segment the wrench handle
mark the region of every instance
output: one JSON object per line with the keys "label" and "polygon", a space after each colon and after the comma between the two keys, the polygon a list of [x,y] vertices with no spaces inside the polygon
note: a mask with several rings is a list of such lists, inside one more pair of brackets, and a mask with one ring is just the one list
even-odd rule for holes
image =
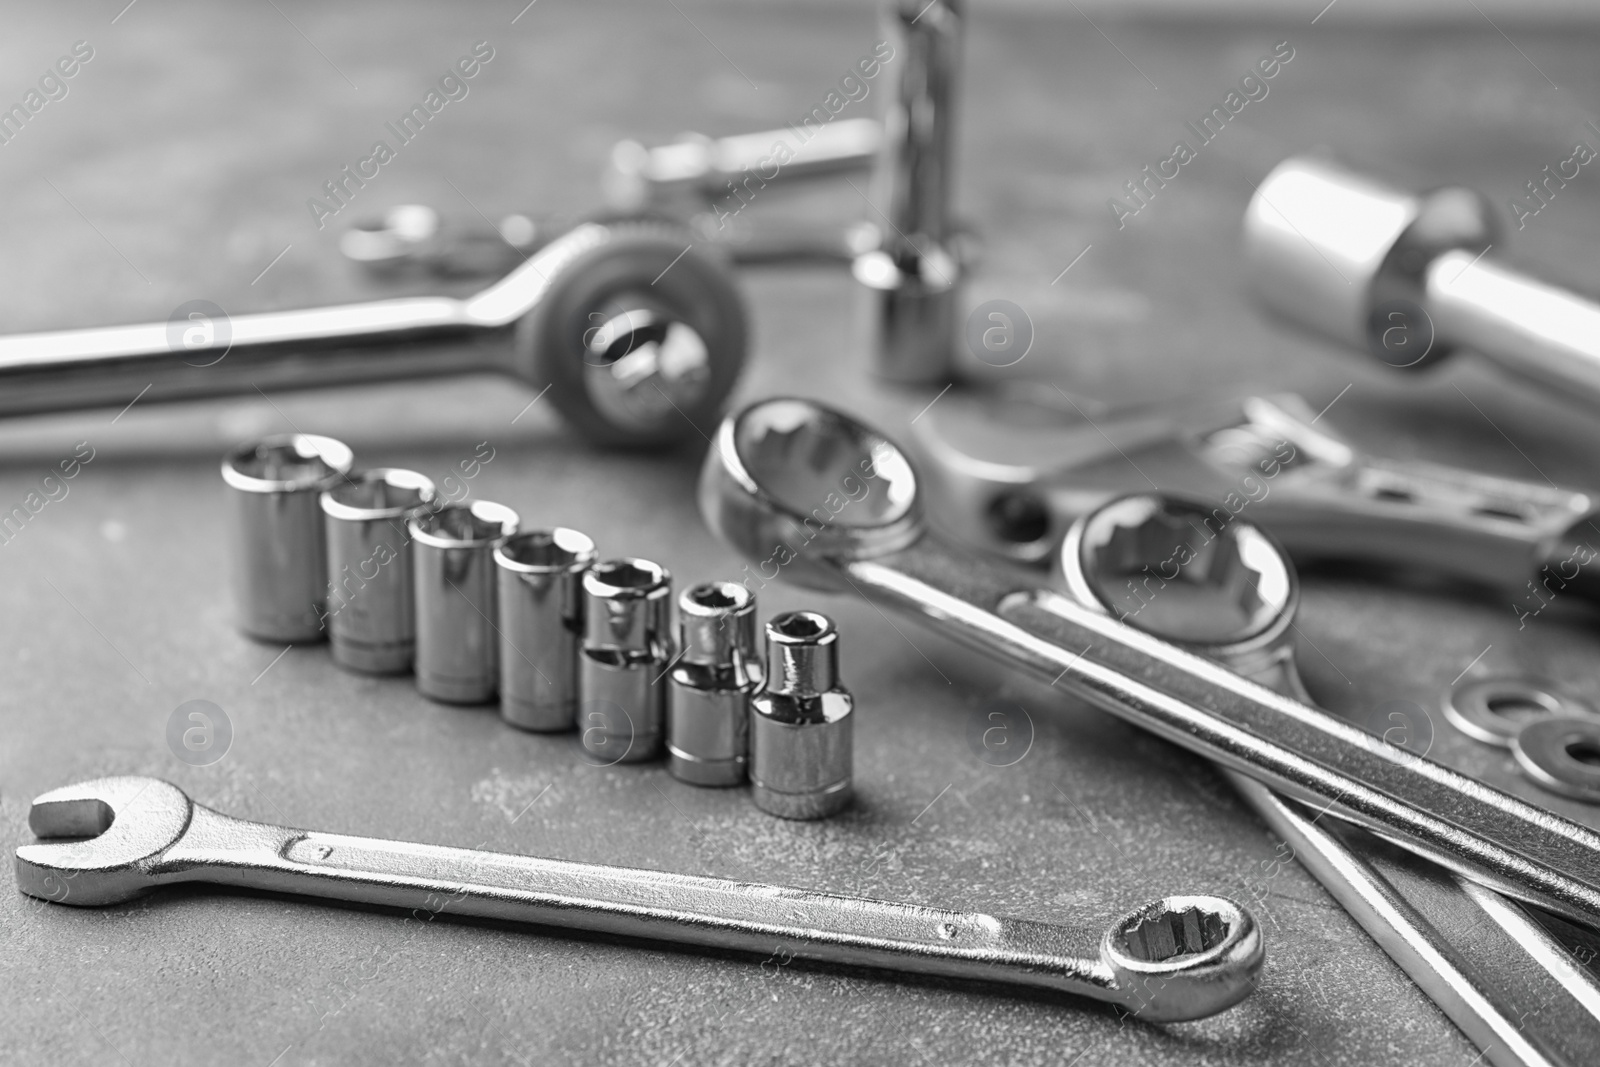
{"label": "wrench handle", "polygon": [[197,805],[186,842],[167,853],[168,880],[204,880],[411,910],[414,917],[430,920],[437,915],[470,916],[765,955],[786,963],[793,958],[1007,985],[1126,1003],[1133,998],[1098,955],[1099,931],[705,877],[280,828],[233,819]]}
{"label": "wrench handle", "polygon": [[1065,597],[1033,586],[1032,580],[949,548],[934,534],[924,534],[912,547],[877,559],[838,564],[852,589],[888,608],[937,621],[942,631],[973,648],[996,655],[1134,724],[1324,811],[1329,809],[1487,885],[1590,925],[1600,924],[1600,834],[1381,740],[1316,708],[1309,707]]}

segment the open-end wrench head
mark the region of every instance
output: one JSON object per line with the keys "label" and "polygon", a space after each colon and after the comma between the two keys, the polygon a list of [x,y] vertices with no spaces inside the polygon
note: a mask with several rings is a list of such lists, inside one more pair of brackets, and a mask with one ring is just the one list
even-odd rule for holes
{"label": "open-end wrench head", "polygon": [[1261,930],[1250,912],[1227,898],[1208,896],[1171,896],[1142,905],[1115,921],[1102,938],[1101,956],[1116,976],[1118,985],[1127,992],[1135,1014],[1149,1023],[1192,1019],[1223,1010],[1248,997],[1264,963],[1265,949]]}
{"label": "open-end wrench head", "polygon": [[832,590],[844,587],[835,563],[880,556],[915,543],[924,529],[916,475],[904,452],[890,440],[850,416],[811,400],[775,398],[756,402],[723,420],[703,467],[699,491],[702,514],[711,530],[751,561],[762,583],[778,577],[807,587]]}
{"label": "open-end wrench head", "polygon": [[192,814],[192,802],[179,788],[159,779],[135,776],[97,778],[47,792],[34,799],[29,816],[30,829],[40,838],[76,838],[17,847],[14,859],[19,890],[29,895],[58,903],[77,905],[103,905],[135,898],[158,885],[152,866],[185,833]]}

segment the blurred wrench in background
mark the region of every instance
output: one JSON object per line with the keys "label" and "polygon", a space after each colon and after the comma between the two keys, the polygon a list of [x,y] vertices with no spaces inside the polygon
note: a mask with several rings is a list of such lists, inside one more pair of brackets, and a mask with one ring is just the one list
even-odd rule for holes
{"label": "blurred wrench in background", "polygon": [[1115,496],[1149,490],[1212,500],[1219,518],[1241,514],[1279,539],[1297,562],[1353,559],[1460,579],[1504,593],[1533,613],[1557,594],[1600,602],[1600,569],[1593,566],[1600,544],[1600,497],[1418,461],[1396,461],[1365,455],[1340,437],[1296,395],[1266,396],[1184,408],[1165,406],[1106,412],[1047,387],[1026,400],[995,395],[951,395],[913,425],[913,444],[923,465],[932,517],[962,541],[1025,563],[1049,563],[1067,528],[1079,517]]}

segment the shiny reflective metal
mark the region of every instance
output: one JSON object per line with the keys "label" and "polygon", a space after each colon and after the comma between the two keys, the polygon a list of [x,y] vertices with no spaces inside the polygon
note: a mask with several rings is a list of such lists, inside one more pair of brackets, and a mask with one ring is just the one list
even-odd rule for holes
{"label": "shiny reflective metal", "polygon": [[431,699],[454,704],[480,704],[494,699],[499,681],[499,636],[496,631],[498,570],[492,558],[499,541],[517,532],[519,518],[511,508],[487,500],[433,507],[413,515],[407,524],[412,542],[416,619],[415,675],[418,690]]}
{"label": "shiny reflective metal", "polygon": [[[724,265],[676,226],[648,221],[582,224],[554,240],[501,280],[470,298],[410,297],[347,305],[235,316],[205,332],[189,330],[179,342],[166,322],[0,337],[0,416],[126,404],[136,395],[147,401],[483,372],[505,374],[551,390],[550,403],[580,434],[603,443],[646,447],[702,439],[696,423],[713,421],[739,374],[747,341],[743,303]],[[587,347],[594,326],[630,312],[649,317],[651,335],[619,338],[597,359]],[[696,335],[703,360],[666,364],[656,359],[662,323],[676,324]],[[623,417],[614,404],[600,405],[593,392],[599,382],[629,396]]]}
{"label": "shiny reflective metal", "polygon": [[723,581],[696,585],[680,594],[678,608],[680,656],[670,672],[666,746],[669,772],[679,780],[699,786],[735,786],[745,782],[748,759],[750,703],[764,676],[756,646],[755,597],[746,586]]}
{"label": "shiny reflective metal", "polygon": [[1467,736],[1491,745],[1509,749],[1515,736],[1528,722],[1545,717],[1596,717],[1588,706],[1547,684],[1532,679],[1495,677],[1461,682],[1446,693],[1441,704],[1446,719]]}
{"label": "shiny reflective metal", "polygon": [[1514,737],[1511,746],[1514,757],[1530,779],[1545,789],[1592,803],[1600,803],[1600,719],[1587,715],[1554,717],[1534,720],[1525,724]]}
{"label": "shiny reflective metal", "polygon": [[297,433],[270,437],[240,445],[223,457],[221,474],[230,491],[230,565],[237,626],[245,635],[267,641],[297,643],[320,641],[328,635],[323,625],[328,576],[323,514],[318,504],[320,493],[343,479],[353,463],[350,447],[332,438]]}
{"label": "shiny reflective metal", "polygon": [[414,511],[435,501],[434,482],[418,472],[393,468],[377,468],[352,475],[321,493],[320,504],[324,516],[329,576],[325,619],[335,663],[348,669],[377,675],[410,672],[416,647],[411,540],[406,524]]}
{"label": "shiny reflective metal", "polygon": [[863,253],[853,264],[854,277],[870,291],[875,373],[889,381],[913,384],[941,383],[951,378],[963,266],[951,213],[954,160],[954,117],[964,32],[964,0],[889,0],[884,6],[884,35],[894,49],[884,123],[883,150],[874,186],[878,217],[884,220],[881,246]]}
{"label": "shiny reflective metal", "polygon": [[559,528],[519,532],[498,545],[493,554],[498,573],[499,689],[501,717],[513,725],[530,731],[555,732],[573,729],[579,702],[578,667],[583,621],[582,575],[596,560],[595,544],[589,537],[573,529]]}
{"label": "shiny reflective metal", "polygon": [[203,882],[440,914],[516,922],[769,956],[775,952],[804,959],[976,982],[988,988],[1077,996],[1118,1004],[1150,1022],[1203,1018],[1232,1006],[1251,994],[1265,958],[1261,930],[1247,909],[1214,896],[1173,896],[1140,905],[1106,927],[1095,924],[1058,925],[719,879],[308,831],[236,819],[193,802],[178,787],[154,778],[111,776],[57,789],[35,798],[28,821],[36,836],[90,839],[21,845],[14,853],[18,887],[25,894],[64,905],[95,906],[125,902],[168,884]]}
{"label": "shiny reflective metal", "polygon": [[766,625],[767,671],[765,686],[751,701],[750,773],[753,800],[763,811],[788,819],[824,819],[842,810],[852,798],[854,698],[839,682],[838,629],[828,616],[812,611],[796,611],[777,616]]}
{"label": "shiny reflective metal", "polygon": [[[883,142],[882,125],[874,119],[859,118],[749,133],[715,139],[689,133],[673,143],[647,148],[637,141],[627,140],[615,144],[600,183],[608,204],[613,210],[630,212],[646,210],[705,209],[713,202],[728,197],[734,211],[744,202],[743,198],[771,185],[866,168],[872,164]],[[775,152],[780,144],[786,152]]]}
{"label": "shiny reflective metal", "polygon": [[[1600,983],[1520,906],[1347,824],[1330,821],[1232,770],[1224,770],[1242,796],[1334,897],[1498,1067],[1584,1063],[1600,1041]],[[1081,604],[1116,615],[1132,626],[1222,664],[1295,700],[1312,703],[1295,666],[1292,626],[1299,595],[1297,578],[1278,545],[1242,518],[1218,524],[1209,506],[1171,497],[1138,495],[1111,502],[1077,521],[1065,539],[1059,559],[1066,587]]]}
{"label": "shiny reflective metal", "polygon": [[1600,303],[1511,268],[1487,253],[1503,241],[1487,199],[1472,190],[1448,186],[1419,196],[1400,191],[1322,159],[1302,155],[1282,162],[1260,183],[1244,218],[1244,249],[1249,284],[1264,308],[1302,327],[1372,353],[1395,367],[1421,367],[1461,346],[1478,352],[1503,370],[1547,388],[1553,394],[1591,405],[1600,403]]}
{"label": "shiny reflective metal", "polygon": [[1367,455],[1346,441],[1295,395],[1252,397],[1222,403],[1106,412],[1052,389],[1021,397],[947,396],[917,421],[914,431],[934,517],[961,540],[1024,562],[1048,562],[1070,522],[1115,496],[1152,489],[1217,501],[1220,515],[1241,514],[1279,539],[1296,560],[1356,559],[1461,578],[1508,593],[1535,611],[1554,594],[1600,601],[1600,569],[1592,565],[1600,553],[1600,499],[1591,494],[1415,461],[1397,461]]}
{"label": "shiny reflective metal", "polygon": [[590,756],[606,763],[639,762],[657,758],[661,752],[669,690],[666,679],[674,654],[670,624],[671,602],[671,574],[665,568],[647,560],[628,558],[599,563],[583,574],[585,629],[579,668],[581,745]]}
{"label": "shiny reflective metal", "polygon": [[[781,577],[804,586],[860,594],[891,610],[934,623],[946,636],[998,656],[1155,734],[1339,817],[1367,826],[1450,869],[1589,925],[1600,925],[1600,833],[1376,738],[1349,723],[1277,693],[1043,586],[1038,578],[954,547],[925,528],[916,475],[901,450],[881,434],[834,410],[805,400],[770,398],[724,420],[702,472],[700,506],[710,528],[747,558],[776,566]],[[839,494],[849,502],[829,517],[828,494]]]}

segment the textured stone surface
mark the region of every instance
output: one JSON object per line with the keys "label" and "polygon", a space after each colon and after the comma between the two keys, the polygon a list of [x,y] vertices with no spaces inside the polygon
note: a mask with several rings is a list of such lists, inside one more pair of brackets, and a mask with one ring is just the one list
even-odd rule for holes
{"label": "textured stone surface", "polygon": [[[1471,1063],[1476,1052],[1300,868],[1275,863],[1274,842],[1202,762],[856,603],[772,587],[763,611],[819,605],[840,619],[845,680],[860,700],[856,808],[821,826],[767,819],[739,793],[689,789],[656,766],[598,769],[578,761],[571,740],[514,733],[491,712],[431,705],[406,682],[341,674],[322,650],[261,647],[229,629],[218,456],[225,442],[289,425],[347,438],[365,461],[443,473],[487,438],[497,451],[474,490],[542,522],[585,528],[607,553],[656,557],[684,583],[730,575],[736,564],[703,530],[691,500],[698,456],[637,458],[589,453],[565,435],[520,386],[477,380],[155,408],[15,422],[0,428],[0,502],[9,507],[81,439],[96,459],[0,553],[0,811],[8,842],[26,839],[26,801],[44,789],[101,773],[159,774],[227,813],[324,829],[744,878],[1044,918],[1106,919],[1144,897],[1194,889],[1256,902],[1270,942],[1261,993],[1221,1018],[1164,1028],[1121,1022],[1112,1012],[751,960],[734,960],[210,890],[170,891],[128,906],[79,911],[0,893],[0,1060],[158,1064],[387,1062],[646,1063]],[[345,268],[303,204],[478,38],[497,49],[483,75],[359,195],[361,211],[422,199],[466,220],[520,208],[578,213],[597,204],[592,177],[614,139],[735,131],[806,112],[875,40],[864,8],[538,2],[512,24],[518,4],[228,10],[57,8],[8,13],[0,45],[0,98],[8,101],[78,38],[97,56],[0,156],[4,330],[151,319],[202,296],[234,312],[393,293]],[[1348,386],[1327,420],[1382,450],[1576,485],[1595,480],[1593,422],[1461,362],[1409,381],[1262,324],[1239,294],[1236,229],[1251,186],[1280,156],[1322,142],[1423,185],[1464,180],[1503,200],[1587,137],[1582,101],[1595,99],[1594,33],[1511,29],[1526,59],[1493,30],[1341,29],[1335,14],[1276,27],[1099,23],[1128,59],[1074,13],[975,15],[962,123],[962,206],[989,241],[972,297],[1005,296],[1029,310],[1039,331],[1033,354],[1015,370],[1112,399],[1295,387],[1320,408]],[[1400,698],[1425,705],[1488,645],[1476,671],[1532,670],[1598,699],[1592,620],[1559,601],[1522,630],[1504,599],[1349,574],[1316,573],[1305,580],[1302,665],[1317,698],[1347,714]],[[881,394],[868,381],[852,286],[842,274],[799,269],[748,276],[757,340],[743,397],[798,391],[853,407],[898,432],[931,397]],[[1104,203],[1282,38],[1297,51],[1271,90],[1119,233]],[[1514,252],[1581,286],[1600,287],[1593,179],[1586,173],[1514,239]],[[199,697],[223,706],[237,731],[230,754],[206,769],[182,765],[163,741],[172,708]],[[967,748],[967,725],[997,695],[1027,707],[1038,736],[1015,767],[987,767]],[[1505,755],[1451,736],[1440,722],[1436,752],[1500,784],[1521,786]],[[861,198],[844,184],[793,198],[819,217],[860,218]]]}

